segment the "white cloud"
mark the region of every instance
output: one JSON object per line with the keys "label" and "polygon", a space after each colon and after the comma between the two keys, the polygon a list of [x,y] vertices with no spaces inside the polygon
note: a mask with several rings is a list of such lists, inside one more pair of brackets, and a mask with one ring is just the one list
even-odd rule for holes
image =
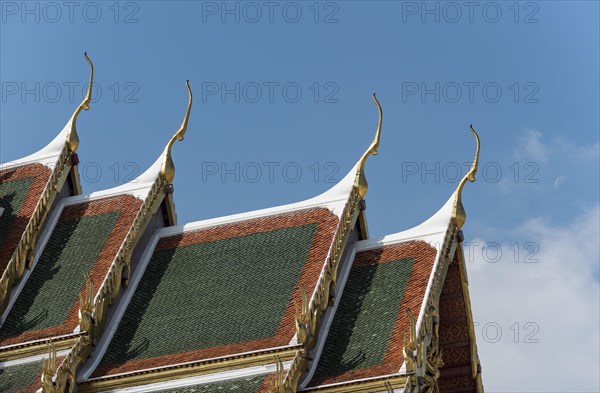
{"label": "white cloud", "polygon": [[518,160],[527,161],[535,161],[539,163],[544,163],[550,160],[557,158],[561,161],[571,162],[576,161],[579,163],[585,162],[596,161],[600,158],[600,143],[597,142],[590,145],[578,145],[573,141],[563,137],[557,137],[550,140],[544,140],[542,132],[535,130],[526,130],[524,134],[519,137],[515,148],[513,154]]}
{"label": "white cloud", "polygon": [[530,160],[540,161],[542,162],[547,161],[550,155],[550,149],[542,141],[542,133],[534,130],[527,130],[525,134],[519,138],[518,146],[516,152],[518,157],[524,157]]}
{"label": "white cloud", "polygon": [[[496,257],[493,239],[476,239],[480,246],[465,250],[465,256],[474,260],[467,264],[474,318],[480,324],[476,328],[477,339],[483,371],[483,380],[487,392],[600,392],[599,370],[600,292],[598,278],[600,238],[600,205],[596,204],[564,226],[555,226],[546,218],[528,219],[518,227],[504,233],[503,239],[514,239],[516,242],[498,242],[502,253],[497,262],[491,263]],[[527,257],[540,261],[536,263],[523,263]],[[502,337],[497,337],[497,328],[501,329]]]}

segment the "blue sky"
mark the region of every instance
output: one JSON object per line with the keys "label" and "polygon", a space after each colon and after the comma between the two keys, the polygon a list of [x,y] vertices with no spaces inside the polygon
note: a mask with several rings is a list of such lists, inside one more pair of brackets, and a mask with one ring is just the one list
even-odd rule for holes
{"label": "blue sky", "polygon": [[[112,187],[140,173],[154,161],[182,119],[187,99],[184,82],[189,79],[196,98],[186,139],[174,147],[176,203],[180,223],[299,201],[327,190],[351,168],[372,139],[378,115],[370,96],[376,91],[385,113],[380,154],[369,159],[366,169],[370,187],[367,199],[371,236],[379,236],[412,227],[430,216],[449,197],[473,156],[474,142],[467,128],[472,122],[482,138],[479,179],[465,188],[464,200],[468,216],[464,234],[473,244],[469,273],[485,385],[488,391],[599,391],[598,314],[599,89],[599,3],[593,1],[475,2],[345,1],[253,2],[151,1],[125,2],[1,2],[0,30],[0,112],[0,163],[16,159],[42,147],[61,129],[80,100],[89,72],[82,55],[86,50],[96,65],[96,100],[78,121],[81,167],[84,193]],[[584,358],[584,366],[563,357]],[[498,326],[503,337],[489,337]],[[560,364],[562,375],[550,371]]]}

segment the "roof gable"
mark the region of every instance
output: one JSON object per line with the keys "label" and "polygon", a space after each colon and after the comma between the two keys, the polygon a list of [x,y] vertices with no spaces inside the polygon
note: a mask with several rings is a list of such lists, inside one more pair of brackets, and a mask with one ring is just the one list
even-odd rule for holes
{"label": "roof gable", "polygon": [[339,219],[327,209],[314,209],[256,219],[168,236],[159,241],[102,361],[93,377],[227,355],[262,349],[288,345],[295,335],[293,298],[300,300],[295,288],[298,284],[314,289],[332,240]]}
{"label": "roof gable", "polygon": [[85,279],[84,274],[88,273],[97,283],[103,280],[143,201],[128,195],[113,197],[65,206],[60,215],[48,239],[27,280],[21,288],[0,329],[0,347],[30,341],[71,334],[79,323],[78,315],[79,295],[84,293]]}
{"label": "roof gable", "polygon": [[309,386],[325,385],[396,373],[400,370],[403,362],[402,345],[404,332],[408,330],[407,308],[418,315],[436,256],[436,249],[422,241],[403,242],[357,253],[342,291],[342,294],[315,372]]}

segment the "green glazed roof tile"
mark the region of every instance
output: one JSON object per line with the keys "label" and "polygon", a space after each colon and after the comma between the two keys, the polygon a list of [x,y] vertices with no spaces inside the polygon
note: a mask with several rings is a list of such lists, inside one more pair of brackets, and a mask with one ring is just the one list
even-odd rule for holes
{"label": "green glazed roof tile", "polygon": [[29,190],[34,179],[34,177],[28,177],[15,180],[3,181],[0,185],[0,207],[5,209],[1,217],[2,223],[0,226],[0,248],[3,247],[11,230],[17,218],[17,215],[21,208],[27,196]]}
{"label": "green glazed roof tile", "polygon": [[97,259],[120,214],[117,210],[109,213],[81,217],[71,220],[59,221],[48,241],[39,260],[13,306],[4,324],[0,329],[0,339],[16,336],[24,333],[57,326],[64,322],[76,301],[85,281],[84,274],[90,271]]}
{"label": "green glazed roof tile", "polygon": [[352,267],[337,310],[326,340],[313,380],[318,380],[324,377],[338,375],[348,371],[362,369],[379,365],[383,362],[406,287],[412,271],[414,258],[408,258],[373,265]]}
{"label": "green glazed roof tile", "polygon": [[317,229],[317,224],[303,225],[184,246],[154,252],[150,261],[100,365],[116,365],[132,360],[143,359],[257,340],[274,336],[277,331],[306,261]]}
{"label": "green glazed roof tile", "polygon": [[32,385],[38,378],[42,370],[40,361],[33,362],[12,366],[0,369],[0,392],[5,393],[15,393]]}
{"label": "green glazed roof tile", "polygon": [[265,375],[248,378],[231,380],[222,382],[218,382],[210,384],[192,386],[162,391],[160,393],[226,393],[230,392],[249,393],[258,393],[261,386],[265,379]]}

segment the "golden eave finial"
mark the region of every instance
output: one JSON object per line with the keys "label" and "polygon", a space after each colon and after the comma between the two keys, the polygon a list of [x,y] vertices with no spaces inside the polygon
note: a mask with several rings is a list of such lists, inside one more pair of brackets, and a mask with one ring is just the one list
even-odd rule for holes
{"label": "golden eave finial", "polygon": [[57,368],[57,354],[55,344],[49,341],[47,345],[49,354],[47,359],[44,357],[42,360],[42,372],[41,376],[42,388],[44,392],[54,390],[53,378]]}
{"label": "golden eave finial", "polygon": [[375,136],[371,144],[360,159],[358,163],[358,167],[355,179],[354,186],[357,192],[363,199],[368,190],[368,184],[364,173],[364,169],[366,161],[369,155],[377,155],[380,142],[380,138],[382,125],[382,109],[377,99],[375,94],[373,94],[373,99],[378,109],[379,113],[379,117],[378,124]]}
{"label": "golden eave finial", "polygon": [[469,170],[460,182],[455,192],[455,198],[453,207],[452,218],[455,224],[458,228],[462,228],[462,227],[466,221],[466,213],[462,204],[462,191],[467,181],[473,182],[476,180],[475,176],[477,171],[479,158],[480,146],[480,140],[477,133],[471,124],[470,129],[476,140],[476,150],[473,162]]}
{"label": "golden eave finial", "polygon": [[171,152],[173,144],[176,140],[183,141],[187,128],[192,105],[192,93],[189,84],[189,79],[186,83],[186,87],[188,92],[188,104],[185,116],[180,127],[171,138],[168,143],[166,147],[166,156],[162,164],[160,172],[161,176],[167,183],[171,183],[173,181],[175,173],[175,169],[173,161]]}
{"label": "golden eave finial", "polygon": [[87,52],[83,54],[85,58],[89,64],[90,68],[90,80],[86,95],[81,103],[77,108],[73,114],[69,123],[70,129],[68,132],[66,140],[67,145],[70,152],[75,153],[79,145],[79,140],[76,128],[76,123],[79,113],[83,110],[87,110],[91,107],[89,105],[91,101],[92,96],[92,92],[94,71],[93,64],[88,56],[87,57]]}

